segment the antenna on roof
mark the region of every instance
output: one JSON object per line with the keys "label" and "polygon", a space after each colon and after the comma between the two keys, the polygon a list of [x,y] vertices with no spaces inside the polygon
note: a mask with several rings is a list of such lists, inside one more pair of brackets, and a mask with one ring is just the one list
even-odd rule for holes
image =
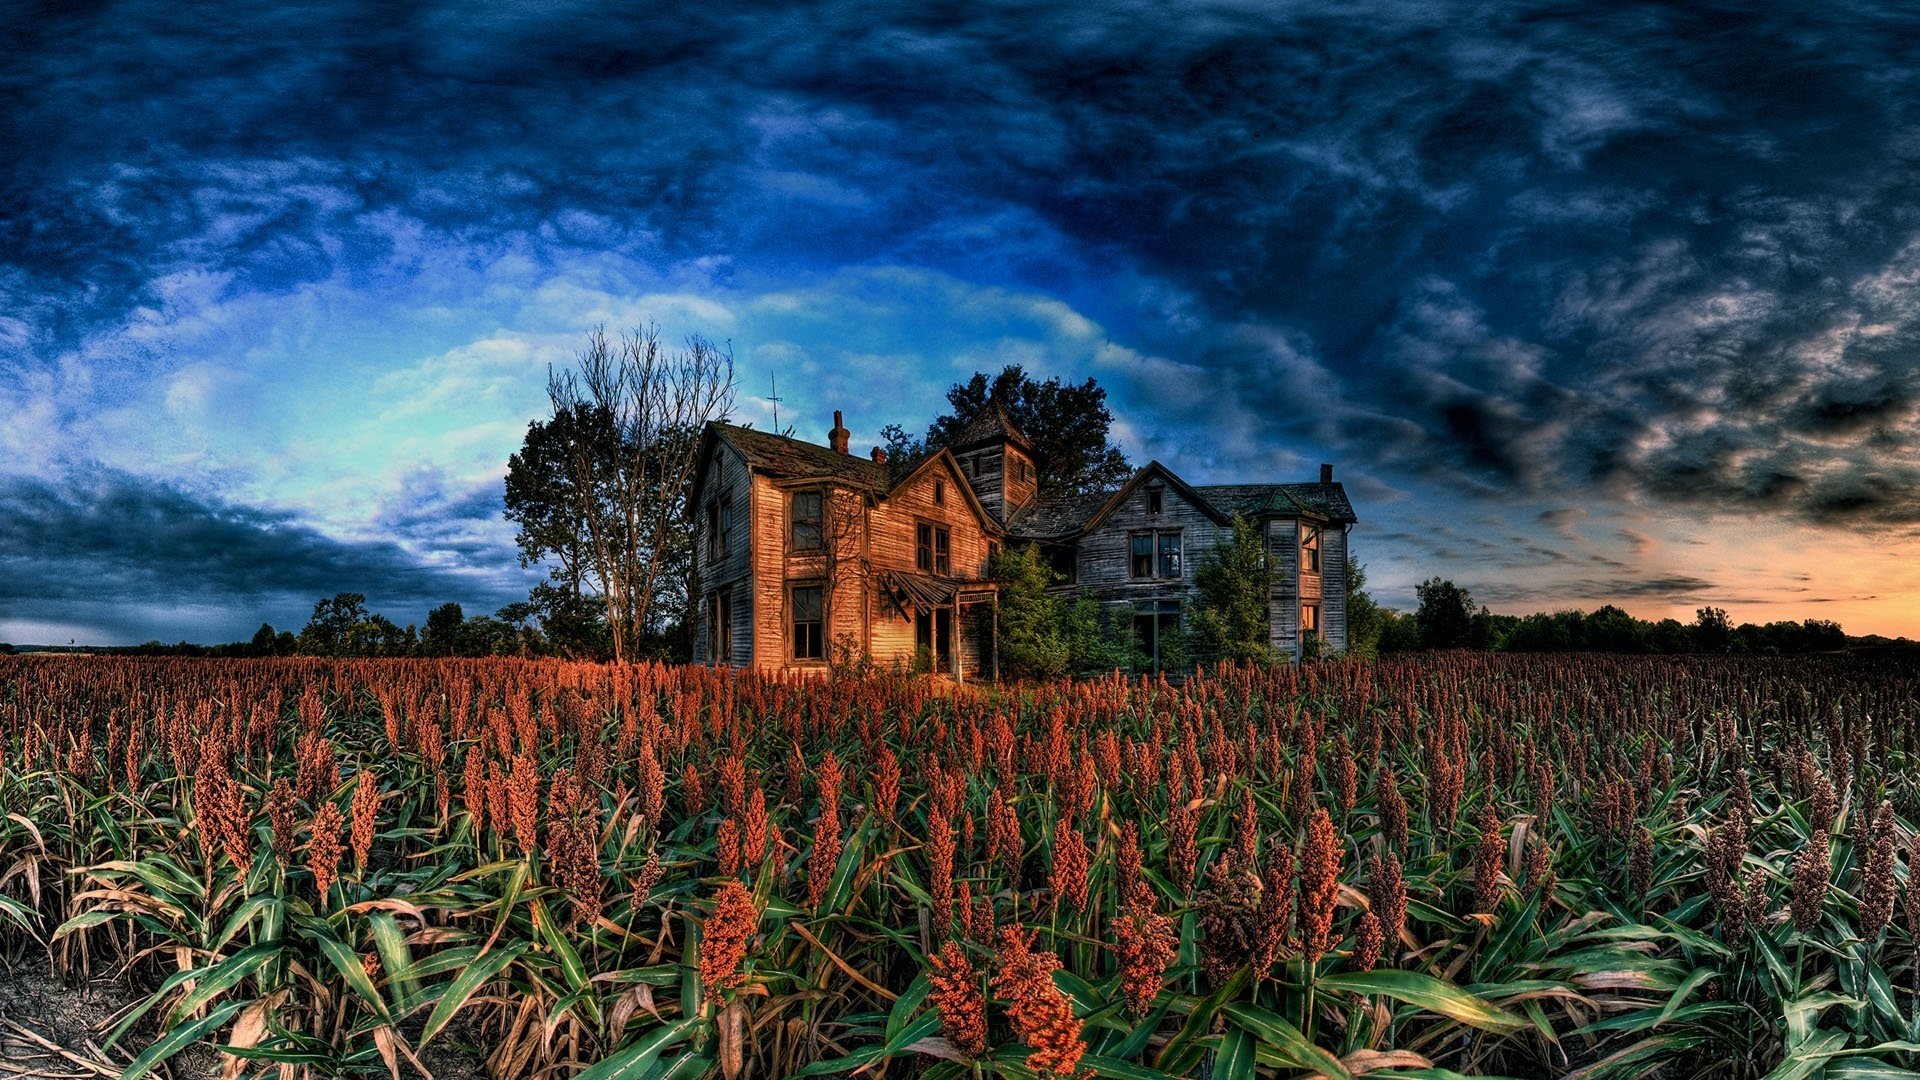
{"label": "antenna on roof", "polygon": [[770,371],[769,375],[770,381],[770,394],[767,400],[773,405],[773,433],[781,434],[778,416],[778,405],[783,399],[777,394],[777,381],[775,373]]}

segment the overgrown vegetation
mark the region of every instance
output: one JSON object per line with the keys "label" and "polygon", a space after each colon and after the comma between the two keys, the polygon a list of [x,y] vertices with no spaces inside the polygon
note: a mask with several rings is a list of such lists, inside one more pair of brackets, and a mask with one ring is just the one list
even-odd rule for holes
{"label": "overgrown vegetation", "polygon": [[206,661],[0,657],[0,948],[41,954],[64,979],[120,977],[149,995],[105,1051],[134,1078],[196,1040],[235,1048],[232,1075],[390,1075],[437,1041],[472,1038],[501,1075],[633,1077],[870,1075],[1171,1077],[1512,1075],[1893,1078],[1920,1065],[1916,749],[1920,670],[1906,660],[1494,656],[1459,652],[1381,662],[1215,669],[1173,688],[1158,680],[1035,683],[1014,696],[885,677],[810,682],[674,668],[509,661]]}

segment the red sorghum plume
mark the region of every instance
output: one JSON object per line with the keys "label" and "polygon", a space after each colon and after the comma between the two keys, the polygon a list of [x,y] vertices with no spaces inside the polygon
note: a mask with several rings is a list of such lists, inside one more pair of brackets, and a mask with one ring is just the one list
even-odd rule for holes
{"label": "red sorghum plume", "polygon": [[1882,801],[1875,818],[1862,874],[1859,916],[1861,937],[1868,942],[1874,941],[1891,918],[1896,888],[1894,867],[1896,841],[1893,809],[1890,802]]}
{"label": "red sorghum plume", "polygon": [[1142,889],[1131,894],[1112,926],[1115,941],[1114,950],[1119,961],[1123,989],[1130,1013],[1137,1018],[1147,1016],[1163,985],[1165,973],[1177,954],[1179,940],[1173,919],[1156,911],[1150,890]]}
{"label": "red sorghum plume", "polygon": [[1262,881],[1253,870],[1236,868],[1234,860],[1222,858],[1212,863],[1206,875],[1207,885],[1199,899],[1200,953],[1208,982],[1216,988],[1221,986],[1257,952],[1261,927]]}
{"label": "red sorghum plume", "polygon": [[758,868],[767,856],[770,842],[770,823],[765,792],[756,786],[749,795],[742,828],[741,858],[746,868]]}
{"label": "red sorghum plume", "polygon": [[1197,839],[1198,813],[1183,804],[1171,807],[1166,821],[1168,842],[1167,855],[1169,869],[1174,886],[1183,893],[1192,887],[1198,859]]}
{"label": "red sorghum plume", "polygon": [[741,845],[739,828],[732,817],[722,818],[716,830],[716,859],[718,872],[723,875],[734,875],[739,873],[741,865]]}
{"label": "red sorghum plume", "polygon": [[1353,970],[1360,972],[1372,971],[1380,959],[1384,942],[1384,936],[1379,920],[1372,911],[1362,913],[1357,925],[1351,963]]}
{"label": "red sorghum plume", "polygon": [[1651,830],[1643,825],[1636,830],[1634,841],[1629,852],[1629,902],[1642,908],[1646,905],[1652,879],[1654,838]]}
{"label": "red sorghum plume", "polygon": [[210,861],[216,851],[223,853],[237,867],[244,870],[251,864],[250,817],[243,789],[232,777],[224,761],[225,749],[213,748],[203,752],[196,771],[193,798],[194,823],[201,833],[201,841]]}
{"label": "red sorghum plume", "polygon": [[338,872],[339,863],[345,848],[341,836],[344,821],[338,808],[331,800],[322,802],[313,819],[307,851],[307,867],[313,876],[317,894],[324,900]]}
{"label": "red sorghum plume", "polygon": [[1794,924],[1801,932],[1809,932],[1819,925],[1830,875],[1830,860],[1829,835],[1825,829],[1816,827],[1814,834],[1809,838],[1794,862],[1790,907]]}
{"label": "red sorghum plume", "polygon": [[716,893],[713,913],[704,924],[699,949],[699,972],[709,1001],[720,1001],[723,991],[740,986],[746,981],[742,964],[747,954],[749,941],[757,930],[760,915],[751,895],[738,878],[727,878]]}
{"label": "red sorghum plume", "polygon": [[523,855],[529,855],[538,848],[538,807],[539,777],[538,766],[531,754],[523,752],[515,756],[507,785],[508,812],[515,840]]}
{"label": "red sorghum plume", "polygon": [[293,786],[285,776],[276,779],[270,789],[266,803],[266,810],[270,825],[272,849],[275,859],[283,869],[290,865],[298,844],[297,835],[300,823],[299,818],[298,799]]}
{"label": "red sorghum plume", "polygon": [[1505,845],[1501,833],[1499,817],[1489,802],[1483,805],[1476,822],[1479,834],[1475,849],[1473,911],[1480,913],[1491,913],[1499,897],[1500,868],[1504,857]]}
{"label": "red sorghum plume", "polygon": [[874,764],[873,775],[874,810],[882,819],[892,821],[900,794],[901,771],[898,759],[891,749],[883,747]]}
{"label": "red sorghum plume", "polygon": [[928,977],[930,987],[928,995],[939,1012],[943,1032],[956,1049],[971,1060],[983,1057],[988,1050],[986,1002],[981,987],[981,974],[973,967],[961,945],[949,939],[933,957]]}
{"label": "red sorghum plume", "polygon": [[598,918],[602,907],[603,887],[600,875],[599,819],[600,804],[574,770],[562,768],[556,771],[549,789],[549,815],[543,857],[554,884],[568,896],[572,915],[577,923],[593,924]]}
{"label": "red sorghum plume", "polygon": [[1052,852],[1049,880],[1055,905],[1065,904],[1077,912],[1085,912],[1089,898],[1088,885],[1090,854],[1084,838],[1069,816],[1062,815],[1056,824]]}
{"label": "red sorghum plume", "polygon": [[1265,978],[1291,943],[1294,895],[1292,880],[1294,875],[1294,854],[1289,846],[1280,843],[1269,852],[1269,863],[1262,873],[1260,902],[1254,933],[1254,948],[1250,963],[1256,978]]}
{"label": "red sorghum plume", "polygon": [[664,866],[657,851],[649,854],[648,859],[630,881],[635,904],[645,902],[664,875]]}
{"label": "red sorghum plume", "polygon": [[1397,777],[1393,769],[1389,768],[1381,774],[1377,782],[1376,801],[1381,820],[1381,826],[1389,848],[1395,851],[1404,850],[1408,840],[1408,807],[1400,791]]}
{"label": "red sorghum plume", "polygon": [[643,736],[638,752],[639,800],[638,809],[641,817],[653,828],[658,828],[664,811],[665,799],[666,772],[659,759],[656,746],[650,736]]}
{"label": "red sorghum plume", "polygon": [[824,899],[842,849],[840,826],[840,802],[843,773],[835,753],[828,751],[817,770],[817,783],[820,799],[820,809],[815,822],[814,846],[808,861],[808,904],[817,907]]}
{"label": "red sorghum plume", "polygon": [[987,857],[989,862],[1002,862],[1008,882],[1015,888],[1019,887],[1024,844],[1018,815],[996,788],[990,793],[987,811]]}
{"label": "red sorghum plume", "polygon": [[1233,854],[1238,866],[1244,869],[1252,869],[1258,863],[1258,810],[1251,786],[1242,789],[1242,798],[1234,825]]}
{"label": "red sorghum plume", "polygon": [[1030,946],[1035,933],[1014,926],[1003,929],[993,987],[1005,1003],[1006,1013],[1015,1031],[1031,1050],[1025,1066],[1046,1077],[1072,1077],[1085,1048],[1081,1036],[1082,1024],[1074,1014],[1071,1000],[1054,985],[1051,973],[1061,965],[1053,953],[1035,953]]}
{"label": "red sorghum plume", "polygon": [[356,866],[363,874],[368,863],[377,826],[377,817],[380,798],[378,775],[369,768],[361,772],[350,806],[350,837]]}
{"label": "red sorghum plume", "polygon": [[1333,765],[1333,775],[1336,799],[1343,819],[1350,813],[1357,799],[1357,765],[1348,742],[1343,734],[1337,734],[1335,741],[1335,755]]}
{"label": "red sorghum plume", "polygon": [[1390,852],[1385,857],[1375,856],[1370,863],[1368,888],[1370,910],[1379,918],[1390,961],[1397,954],[1404,931],[1407,906],[1407,897],[1401,865],[1397,854]]}
{"label": "red sorghum plume", "polygon": [[1331,945],[1330,937],[1338,898],[1338,875],[1344,851],[1330,817],[1324,808],[1316,808],[1310,821],[1298,862],[1300,880],[1298,918],[1302,933],[1301,954],[1309,966],[1315,964]]}
{"label": "red sorghum plume", "polygon": [[1524,867],[1526,886],[1536,894],[1549,894],[1555,882],[1551,848],[1536,836],[1528,844]]}
{"label": "red sorghum plume", "polygon": [[926,845],[929,862],[929,885],[933,904],[934,926],[937,933],[946,934],[952,919],[953,878],[956,847],[954,833],[951,822],[939,801],[935,800],[930,809]]}

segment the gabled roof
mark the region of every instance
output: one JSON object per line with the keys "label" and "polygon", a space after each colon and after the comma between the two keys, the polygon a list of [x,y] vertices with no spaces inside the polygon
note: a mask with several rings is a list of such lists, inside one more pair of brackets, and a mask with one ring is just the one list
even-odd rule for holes
{"label": "gabled roof", "polygon": [[1002,441],[1012,442],[1031,452],[1033,444],[1006,413],[998,399],[994,399],[962,428],[950,443],[952,449],[959,452]]}
{"label": "gabled roof", "polygon": [[773,477],[797,479],[828,479],[862,489],[881,490],[886,487],[888,469],[885,465],[860,456],[839,453],[830,447],[731,424],[713,423],[708,430],[738,451],[755,471]]}
{"label": "gabled roof", "polygon": [[939,467],[945,470],[987,531],[997,533],[1005,530],[1005,526],[979,499],[951,451],[941,448],[921,462],[905,475],[886,488],[885,494],[889,494],[913,481],[929,468]]}
{"label": "gabled roof", "polygon": [[1326,483],[1296,483],[1279,485],[1291,500],[1309,512],[1322,514],[1334,522],[1342,524],[1357,524],[1357,517],[1340,482]]}
{"label": "gabled roof", "polygon": [[1269,514],[1314,514],[1344,525],[1357,520],[1340,484],[1251,484],[1190,486],[1157,461],[1136,471],[1120,489],[1037,501],[1018,512],[1008,521],[1008,530],[1016,537],[1033,540],[1062,539],[1092,530],[1150,476],[1157,476],[1218,523],[1225,524],[1234,515],[1254,518]]}

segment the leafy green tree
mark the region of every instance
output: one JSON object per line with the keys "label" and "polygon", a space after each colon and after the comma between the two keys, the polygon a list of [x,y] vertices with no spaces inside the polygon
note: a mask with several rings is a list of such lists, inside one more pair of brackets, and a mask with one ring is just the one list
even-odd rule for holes
{"label": "leafy green tree", "polygon": [[1106,391],[1091,378],[1080,384],[1064,383],[1057,377],[1037,382],[1015,363],[993,376],[977,372],[966,382],[952,385],[946,395],[952,411],[933,420],[924,439],[915,440],[897,424],[883,429],[882,435],[895,475],[902,475],[930,453],[948,445],[980,414],[996,401],[1033,443],[1039,495],[1046,497],[1093,492],[1119,486],[1133,471],[1123,453],[1109,441],[1112,414],[1106,404]]}
{"label": "leafy green tree", "polygon": [[299,634],[299,650],[302,654],[329,657],[356,655],[355,650],[364,646],[368,635],[363,626],[369,617],[364,594],[343,592],[317,602],[310,620]]}
{"label": "leafy green tree", "polygon": [[1034,544],[1001,549],[993,558],[990,572],[999,585],[998,618],[998,647],[1002,674],[1014,678],[1049,679],[1067,674],[1070,656],[1062,631],[1060,602],[1048,592],[1056,577]]}
{"label": "leafy green tree", "polygon": [[461,648],[461,629],[465,619],[462,607],[456,602],[450,602],[437,607],[429,612],[420,636],[419,648],[421,655],[435,657],[463,655]]}
{"label": "leafy green tree", "polygon": [[1706,653],[1725,653],[1733,646],[1734,629],[1726,611],[1718,607],[1704,606],[1697,610],[1693,628],[1694,646],[1698,651]]}
{"label": "leafy green tree", "polygon": [[1232,520],[1230,538],[1200,560],[1195,573],[1197,596],[1192,609],[1192,631],[1197,651],[1203,659],[1239,662],[1272,663],[1277,655],[1271,644],[1270,609],[1273,576],[1266,544],[1258,526],[1237,515]]}
{"label": "leafy green tree", "polygon": [[1419,605],[1413,617],[1418,627],[1422,646],[1429,649],[1445,649],[1471,647],[1473,637],[1475,610],[1471,595],[1467,590],[1436,576],[1416,586]]}
{"label": "leafy green tree", "polygon": [[1350,561],[1348,570],[1347,599],[1348,656],[1372,660],[1381,650],[1381,640],[1386,628],[1386,614],[1366,589],[1366,567],[1361,563]]}

